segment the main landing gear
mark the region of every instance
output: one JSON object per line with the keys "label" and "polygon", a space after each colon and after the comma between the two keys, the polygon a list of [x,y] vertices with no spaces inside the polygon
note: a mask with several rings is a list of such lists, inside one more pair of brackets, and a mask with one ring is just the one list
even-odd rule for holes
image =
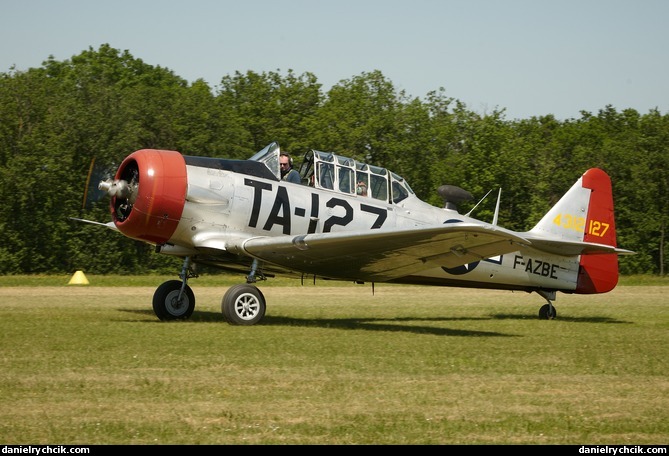
{"label": "main landing gear", "polygon": [[264,296],[256,286],[248,284],[237,284],[228,289],[223,298],[221,306],[222,312],[227,322],[233,325],[245,325],[249,326],[258,323],[264,316],[266,308],[266,304]]}
{"label": "main landing gear", "polygon": [[542,306],[539,311],[539,318],[549,320],[555,319],[557,317],[557,313],[555,307],[551,304],[556,298],[556,291],[550,291],[538,290],[537,293],[547,300],[547,303]]}
{"label": "main landing gear", "polygon": [[[174,280],[166,281],[157,288],[153,297],[153,311],[159,319],[164,321],[179,320],[186,320],[192,315],[195,305],[195,299],[193,291],[187,283],[189,278],[197,277],[190,267],[190,257],[185,257],[180,277],[183,280]],[[225,320],[232,325],[253,325],[259,322],[264,317],[266,309],[266,301],[261,291],[250,283],[255,282],[257,264],[255,260],[251,272],[247,279],[247,283],[233,286],[227,290],[222,300],[221,309]]]}

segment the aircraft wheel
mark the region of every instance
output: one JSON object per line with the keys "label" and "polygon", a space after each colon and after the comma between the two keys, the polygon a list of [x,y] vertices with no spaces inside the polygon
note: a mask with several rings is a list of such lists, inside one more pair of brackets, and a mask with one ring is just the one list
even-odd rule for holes
{"label": "aircraft wheel", "polygon": [[539,313],[539,317],[540,319],[544,319],[551,320],[556,318],[557,314],[555,307],[551,305],[547,304],[545,304],[540,308]]}
{"label": "aircraft wheel", "polygon": [[186,285],[182,296],[180,300],[178,299],[182,284],[180,280],[170,280],[160,285],[156,290],[153,297],[153,309],[157,317],[161,320],[166,321],[187,319],[192,315],[195,305],[195,299],[194,294],[190,286]]}
{"label": "aircraft wheel", "polygon": [[225,294],[222,301],[222,312],[227,322],[232,325],[245,325],[249,326],[257,323],[264,317],[266,308],[265,298],[259,289],[255,286],[247,284],[240,284],[231,287]]}

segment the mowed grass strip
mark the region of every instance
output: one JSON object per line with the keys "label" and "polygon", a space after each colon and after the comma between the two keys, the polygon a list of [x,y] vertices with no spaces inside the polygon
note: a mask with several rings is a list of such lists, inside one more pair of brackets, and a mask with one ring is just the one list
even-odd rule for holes
{"label": "mowed grass strip", "polygon": [[198,304],[191,320],[183,322],[159,322],[151,309],[152,294],[162,279],[149,286],[98,287],[89,276],[93,286],[0,286],[0,442],[4,444],[659,444],[666,445],[669,430],[668,313],[665,286],[619,286],[608,294],[587,296],[558,294],[556,321],[538,320],[537,313],[544,300],[535,294],[449,288],[376,285],[373,294],[370,285],[289,282],[293,286],[261,286],[269,304],[264,322],[251,328],[227,325],[220,312],[220,301],[228,283],[220,288],[190,280]]}

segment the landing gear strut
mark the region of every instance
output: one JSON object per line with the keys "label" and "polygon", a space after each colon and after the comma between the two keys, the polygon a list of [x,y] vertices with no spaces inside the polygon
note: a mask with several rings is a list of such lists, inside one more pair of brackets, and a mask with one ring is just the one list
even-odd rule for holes
{"label": "landing gear strut", "polygon": [[195,299],[193,291],[187,283],[187,280],[192,277],[197,277],[190,267],[190,257],[185,257],[180,276],[182,280],[172,280],[165,282],[158,287],[153,296],[153,306],[154,312],[159,319],[164,321],[177,320],[184,320],[190,318],[194,310],[195,304]]}
{"label": "landing gear strut", "polygon": [[549,320],[555,319],[557,317],[557,313],[555,307],[551,304],[556,298],[556,291],[548,291],[540,290],[536,292],[548,301],[542,306],[539,311],[539,318]]}

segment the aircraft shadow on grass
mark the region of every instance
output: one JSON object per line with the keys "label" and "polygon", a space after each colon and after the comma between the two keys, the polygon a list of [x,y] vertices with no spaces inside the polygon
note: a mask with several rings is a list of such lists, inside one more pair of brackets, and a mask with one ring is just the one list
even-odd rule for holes
{"label": "aircraft shadow on grass", "polygon": [[[631,324],[631,322],[619,320],[613,318],[600,316],[586,316],[578,317],[560,316],[560,321],[579,323],[596,323],[619,324]],[[505,319],[518,320],[535,319],[536,317],[525,314],[491,314],[490,319],[505,320]]]}
{"label": "aircraft shadow on grass", "polygon": [[[519,337],[515,335],[491,331],[466,330],[428,326],[417,326],[413,324],[400,324],[404,322],[425,322],[472,321],[498,320],[509,319],[526,320],[530,318],[525,314],[495,314],[488,318],[476,317],[458,317],[454,318],[444,317],[429,318],[419,317],[375,318],[301,318],[266,315],[260,326],[316,327],[333,329],[402,332],[443,336],[503,337]],[[195,311],[186,323],[226,322],[219,312]],[[629,323],[605,317],[563,317],[560,321],[590,323],[611,323],[616,324]],[[119,309],[119,311],[151,316],[152,312],[148,310],[126,309]],[[165,324],[159,321],[152,321],[150,323]]]}

